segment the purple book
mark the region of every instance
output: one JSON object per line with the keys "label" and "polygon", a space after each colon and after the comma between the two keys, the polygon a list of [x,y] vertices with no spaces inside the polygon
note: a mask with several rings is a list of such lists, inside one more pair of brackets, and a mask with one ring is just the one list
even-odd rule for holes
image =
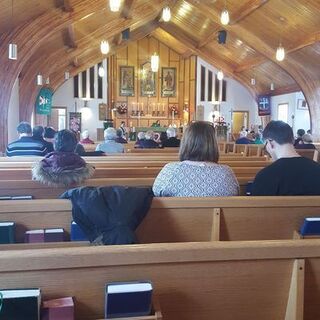
{"label": "purple book", "polygon": [[47,228],[49,229],[45,229],[44,236],[44,241],[47,242],[63,242],[64,240],[64,229],[62,228]]}
{"label": "purple book", "polygon": [[25,242],[28,243],[39,243],[44,242],[44,229],[38,229],[34,230],[29,230],[25,232]]}
{"label": "purple book", "polygon": [[73,298],[71,297],[64,297],[66,298],[61,298],[52,300],[44,301],[42,307],[42,315],[41,319],[44,320],[74,320],[74,305]]}

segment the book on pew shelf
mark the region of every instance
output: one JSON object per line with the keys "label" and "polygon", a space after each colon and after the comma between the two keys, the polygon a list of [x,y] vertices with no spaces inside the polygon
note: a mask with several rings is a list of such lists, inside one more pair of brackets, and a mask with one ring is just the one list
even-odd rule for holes
{"label": "book on pew shelf", "polygon": [[88,239],[79,226],[75,221],[72,221],[71,224],[71,241],[88,241]]}
{"label": "book on pew shelf", "polygon": [[74,305],[73,298],[71,297],[63,297],[65,298],[61,298],[52,300],[44,301],[42,305],[41,316],[41,320],[74,320]]}
{"label": "book on pew shelf", "polygon": [[303,219],[305,220],[301,228],[300,233],[302,236],[309,235],[320,235],[320,217],[311,217]]}
{"label": "book on pew shelf", "polygon": [[38,229],[34,230],[29,230],[25,232],[25,242],[28,243],[39,243],[44,242],[44,229]]}
{"label": "book on pew shelf", "polygon": [[0,289],[0,291],[2,298],[2,307],[0,313],[0,320],[40,320],[40,310],[41,298],[40,289],[36,288],[32,289]]}
{"label": "book on pew shelf", "polygon": [[152,292],[153,290],[151,282],[147,281],[134,281],[130,282],[117,282],[106,284],[105,301],[105,319],[128,317],[133,317],[150,315],[151,311],[152,303]]}
{"label": "book on pew shelf", "polygon": [[44,242],[63,242],[65,237],[63,236],[65,235],[64,230],[63,228],[49,228],[44,230]]}
{"label": "book on pew shelf", "polygon": [[15,224],[16,223],[8,221],[10,222],[0,222],[0,244],[6,244],[15,243]]}
{"label": "book on pew shelf", "polygon": [[11,196],[0,196],[0,200],[11,200]]}
{"label": "book on pew shelf", "polygon": [[18,196],[13,196],[12,195],[11,200],[32,200],[33,198],[33,196],[31,195],[22,195]]}

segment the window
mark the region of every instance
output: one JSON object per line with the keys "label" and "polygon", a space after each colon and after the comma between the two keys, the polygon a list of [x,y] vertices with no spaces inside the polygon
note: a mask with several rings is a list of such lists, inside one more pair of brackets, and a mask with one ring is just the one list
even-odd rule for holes
{"label": "window", "polygon": [[205,81],[206,75],[206,70],[204,66],[201,66],[201,79],[200,86],[201,92],[200,97],[201,95],[201,101],[205,101],[205,89],[206,85]]}
{"label": "window", "polygon": [[285,104],[278,104],[278,115],[277,119],[282,121],[288,123],[288,103],[283,103]]}
{"label": "window", "polygon": [[213,84],[213,75],[212,71],[208,71],[208,94],[207,101],[208,101],[212,102],[213,98],[212,94]]}

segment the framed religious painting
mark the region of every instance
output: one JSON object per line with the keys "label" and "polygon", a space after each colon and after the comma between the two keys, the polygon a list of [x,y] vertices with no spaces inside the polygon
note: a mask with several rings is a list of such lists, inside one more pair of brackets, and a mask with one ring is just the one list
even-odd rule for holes
{"label": "framed religious painting", "polygon": [[156,96],[156,83],[155,74],[151,69],[151,62],[147,62],[141,65],[140,91],[140,93],[142,97],[151,97]]}
{"label": "framed religious painting", "polygon": [[69,112],[69,129],[74,132],[76,133],[81,132],[81,114],[82,116],[81,112]]}
{"label": "framed religious painting", "polygon": [[107,116],[107,105],[104,103],[100,103],[98,107],[99,107],[99,120],[102,121],[106,120]]}
{"label": "framed religious painting", "polygon": [[119,95],[122,96],[133,96],[135,95],[134,84],[134,67],[132,66],[120,66],[120,78]]}
{"label": "framed religious painting", "polygon": [[161,96],[164,97],[175,97],[176,95],[176,68],[164,67],[162,68],[161,85]]}
{"label": "framed religious painting", "polygon": [[298,99],[297,102],[297,109],[302,110],[308,110],[308,105],[306,101],[307,100],[302,99]]}

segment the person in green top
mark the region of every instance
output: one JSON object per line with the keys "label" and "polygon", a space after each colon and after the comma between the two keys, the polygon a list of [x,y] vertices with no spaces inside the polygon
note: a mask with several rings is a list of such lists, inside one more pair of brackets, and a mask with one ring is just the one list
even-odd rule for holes
{"label": "person in green top", "polygon": [[264,142],[262,138],[262,134],[258,132],[258,133],[255,134],[255,137],[254,144],[264,144]]}
{"label": "person in green top", "polygon": [[160,120],[156,120],[156,122],[152,123],[151,127],[160,127]]}

